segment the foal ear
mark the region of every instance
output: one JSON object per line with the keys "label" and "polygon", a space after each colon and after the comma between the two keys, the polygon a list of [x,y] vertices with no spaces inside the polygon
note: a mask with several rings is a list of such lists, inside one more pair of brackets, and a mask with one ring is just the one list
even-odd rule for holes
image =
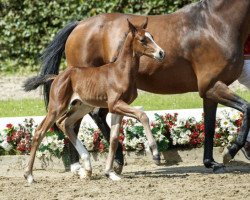
{"label": "foal ear", "polygon": [[137,31],[136,27],[127,19],[128,23],[129,29],[134,36]]}
{"label": "foal ear", "polygon": [[146,29],[147,27],[148,22],[148,18],[147,16],[145,21],[141,26],[142,29]]}

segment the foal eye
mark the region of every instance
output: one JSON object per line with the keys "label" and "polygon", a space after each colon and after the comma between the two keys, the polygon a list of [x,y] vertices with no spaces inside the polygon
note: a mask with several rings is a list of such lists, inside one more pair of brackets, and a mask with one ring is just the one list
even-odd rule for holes
{"label": "foal eye", "polygon": [[139,41],[142,43],[146,43],[146,39],[144,38]]}

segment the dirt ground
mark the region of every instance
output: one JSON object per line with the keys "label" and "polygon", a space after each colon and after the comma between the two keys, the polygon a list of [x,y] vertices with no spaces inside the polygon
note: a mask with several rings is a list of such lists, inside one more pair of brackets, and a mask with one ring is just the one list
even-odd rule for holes
{"label": "dirt ground", "polygon": [[16,99],[31,98],[41,98],[42,91],[39,89],[29,92],[25,92],[22,87],[27,78],[34,76],[35,75],[28,75],[26,76],[0,76],[0,84],[1,88],[0,93],[0,100]]}
{"label": "dirt ground", "polygon": [[[93,162],[93,175],[91,180],[82,180],[70,172],[66,172],[61,168],[48,169],[44,170],[37,168],[33,171],[36,182],[32,185],[28,185],[23,176],[23,169],[15,168],[13,164],[6,168],[5,161],[1,161],[0,176],[0,200],[12,200],[20,199],[24,200],[43,199],[61,199],[69,200],[74,199],[85,200],[94,199],[107,200],[117,199],[126,200],[165,200],[188,199],[192,200],[197,199],[209,199],[213,200],[222,199],[228,200],[233,199],[250,199],[250,162],[245,162],[237,160],[227,165],[226,173],[218,174],[214,174],[211,169],[206,169],[201,163],[202,149],[189,152],[183,151],[180,157],[183,161],[178,163],[170,162],[161,166],[156,166],[142,157],[138,157],[131,162],[128,162],[124,169],[121,181],[114,182],[106,178],[103,174],[105,159],[97,162]],[[173,157],[169,160],[175,160]]]}

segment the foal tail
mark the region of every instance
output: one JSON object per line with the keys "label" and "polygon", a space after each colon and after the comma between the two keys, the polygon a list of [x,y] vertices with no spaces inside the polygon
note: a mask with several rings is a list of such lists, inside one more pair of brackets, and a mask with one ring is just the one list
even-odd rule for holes
{"label": "foal tail", "polygon": [[[40,78],[48,74],[58,74],[59,72],[60,61],[65,49],[65,44],[69,35],[79,23],[78,21],[74,21],[65,26],[65,27],[58,32],[54,39],[43,52],[41,58],[41,65]],[[44,83],[43,92],[44,99],[46,107],[47,108],[49,100],[49,94],[51,85],[51,81]],[[35,84],[34,87],[29,87],[31,88],[35,88]],[[39,78],[36,79],[39,80]]]}
{"label": "foal tail", "polygon": [[37,89],[40,85],[44,85],[55,78],[58,75],[48,74],[43,76],[40,75],[27,79],[24,84],[23,87],[26,92]]}

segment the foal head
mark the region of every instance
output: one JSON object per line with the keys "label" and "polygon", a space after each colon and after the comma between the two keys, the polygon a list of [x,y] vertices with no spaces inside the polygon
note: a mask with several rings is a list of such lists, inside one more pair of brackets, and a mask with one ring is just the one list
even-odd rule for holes
{"label": "foal head", "polygon": [[145,55],[149,57],[153,58],[160,61],[164,59],[165,55],[165,54],[164,50],[157,45],[153,38],[151,34],[145,30],[147,26],[148,20],[148,18],[146,18],[146,20],[141,26],[137,27],[135,26],[127,19],[130,32],[132,33],[134,39],[133,40],[133,49],[134,53],[140,56]]}

